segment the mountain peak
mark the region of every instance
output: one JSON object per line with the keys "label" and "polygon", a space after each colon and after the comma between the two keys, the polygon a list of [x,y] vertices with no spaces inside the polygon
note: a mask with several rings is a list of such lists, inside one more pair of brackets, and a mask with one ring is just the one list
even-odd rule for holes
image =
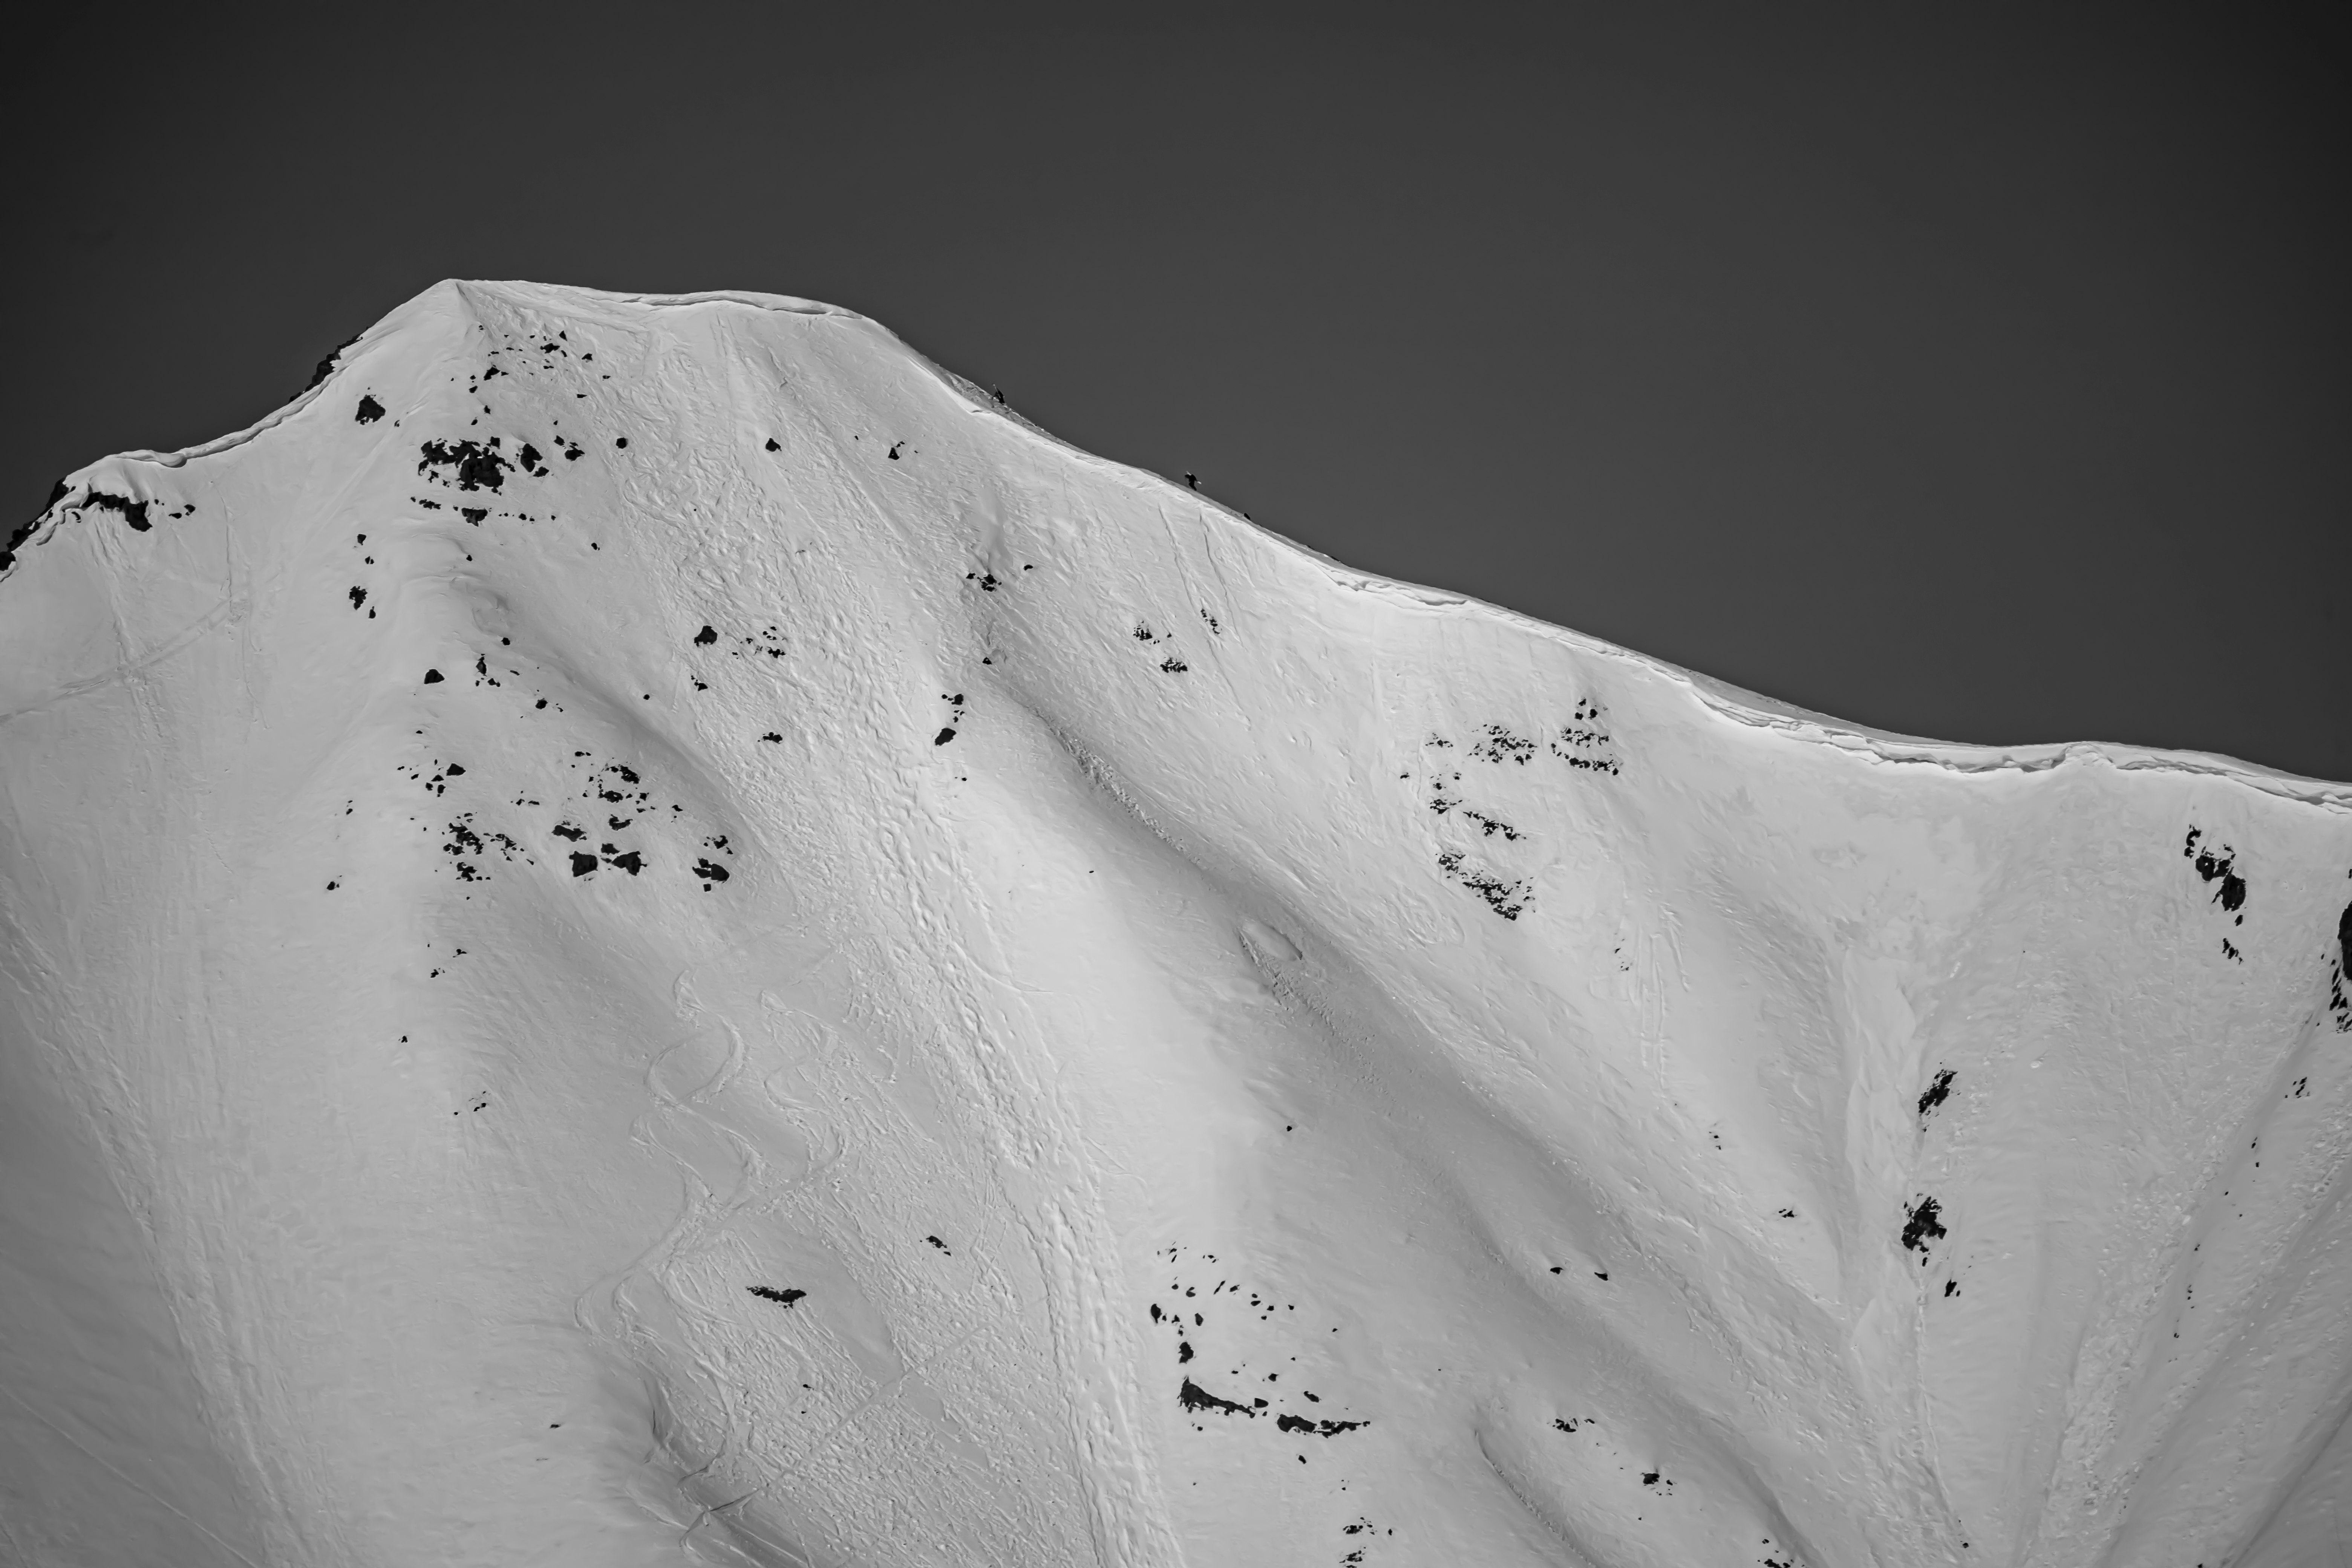
{"label": "mountain peak", "polygon": [[8,1386],[72,1423],[94,1471],[19,1426],[0,1470],[36,1477],[42,1530],[113,1562],[640,1562],[678,1548],[740,1562],[1209,1563],[2109,1563],[2154,1548],[2283,1563],[2347,1468],[2342,1168],[2352,797],[2227,761],[2097,746],[1973,749],[1853,729],[1490,605],[1358,573],[1258,528],[1191,486],[1078,452],[856,314],[796,299],[445,282],[356,337],[286,408],[204,447],[110,458],[72,475],[0,577],[0,752],[9,973],[2,1175],[47,1210],[13,1253],[33,1301]]}

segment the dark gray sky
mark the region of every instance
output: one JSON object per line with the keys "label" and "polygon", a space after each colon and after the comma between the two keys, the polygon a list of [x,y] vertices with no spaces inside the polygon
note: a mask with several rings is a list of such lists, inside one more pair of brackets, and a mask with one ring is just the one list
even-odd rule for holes
{"label": "dark gray sky", "polygon": [[56,475],[112,449],[185,445],[249,423],[303,384],[321,354],[441,277],[520,277],[627,289],[760,289],[862,310],[1078,445],[1202,483],[1274,528],[1364,568],[1465,591],[1846,719],[1907,732],[1990,742],[2095,738],[2210,750],[2339,780],[2352,768],[2352,58],[2344,31],[2279,10],[1891,6],[1350,7],[1344,24],[1196,5],[1153,24],[976,3],[952,6],[323,6],[146,18],[103,9],[20,35],[6,107],[12,226],[0,533],[37,511]]}

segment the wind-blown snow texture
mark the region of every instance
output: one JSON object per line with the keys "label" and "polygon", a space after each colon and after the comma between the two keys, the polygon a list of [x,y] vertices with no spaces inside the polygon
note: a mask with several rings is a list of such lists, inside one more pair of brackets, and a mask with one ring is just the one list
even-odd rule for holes
{"label": "wind-blown snow texture", "polygon": [[362,334],[314,388],[255,429],[185,453],[115,457],[71,476],[0,580],[0,1547],[34,1564],[2307,1564],[2343,1546],[2352,1479],[2352,792],[2209,758],[2092,745],[1994,752],[1858,732],[1486,605],[1359,574],[1257,529],[1185,487],[1070,449],[853,313],[772,296],[627,297],[520,284],[447,284]]}

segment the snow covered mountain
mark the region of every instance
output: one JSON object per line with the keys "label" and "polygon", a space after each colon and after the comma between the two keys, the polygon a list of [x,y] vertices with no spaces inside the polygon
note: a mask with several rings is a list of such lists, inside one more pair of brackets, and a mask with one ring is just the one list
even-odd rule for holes
{"label": "snow covered mountain", "polygon": [[1592,1565],[2303,1565],[2351,1548],[2352,791],[2211,758],[2095,745],[1990,751],[1859,731],[1476,602],[1360,574],[1260,530],[1185,487],[1070,449],[854,313],[774,296],[631,297],[523,284],[443,284],[355,340],[313,389],[253,429],[186,452],[112,457],[70,477],[0,582],[0,1548],[23,1564]]}

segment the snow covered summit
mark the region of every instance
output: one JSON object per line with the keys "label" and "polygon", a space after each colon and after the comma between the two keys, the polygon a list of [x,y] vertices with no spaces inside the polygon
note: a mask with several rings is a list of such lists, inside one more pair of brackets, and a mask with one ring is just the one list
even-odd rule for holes
{"label": "snow covered summit", "polygon": [[312,391],[253,429],[188,452],[112,457],[71,476],[0,580],[0,1544],[35,1564],[1117,1564],[1126,1568],[2305,1564],[2347,1543],[2352,1409],[2352,791],[2209,758],[2091,745],[1991,752],[1853,731],[1495,607],[1349,572],[1169,481],[1065,447],[853,313],[774,296],[631,297],[523,284],[442,284],[361,336]]}

